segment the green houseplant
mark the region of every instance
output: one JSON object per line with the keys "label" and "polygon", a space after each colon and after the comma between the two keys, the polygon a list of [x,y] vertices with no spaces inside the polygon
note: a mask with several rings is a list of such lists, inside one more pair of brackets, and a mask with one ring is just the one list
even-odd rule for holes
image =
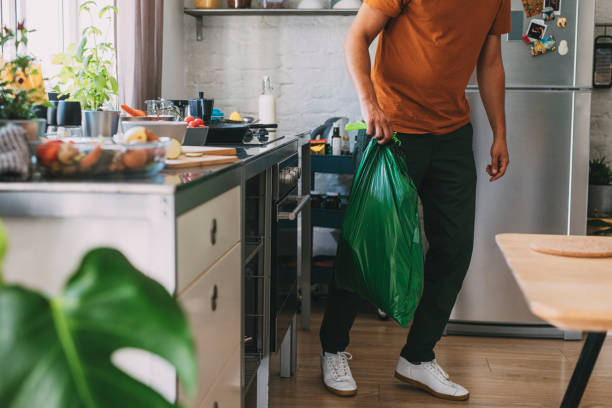
{"label": "green houseplant", "polygon": [[118,93],[118,83],[114,73],[114,64],[115,48],[111,42],[104,40],[102,30],[95,26],[94,19],[94,14],[111,25],[118,10],[113,6],[105,6],[96,11],[97,3],[93,0],[88,0],[81,3],[79,10],[79,15],[87,14],[91,23],[82,30],[80,44],[73,43],[68,46],[66,52],[58,53],[51,62],[63,66],[55,78],[58,82],[54,90],[63,95],[69,95],[69,100],[79,101],[83,110],[83,132],[85,136],[113,136],[117,131],[120,112],[116,110],[102,110],[103,105],[111,103]]}
{"label": "green houseplant", "polygon": [[[0,269],[0,366],[2,370],[0,385],[0,407],[43,407],[48,408],[87,407],[171,407],[175,406],[152,389],[124,373],[111,362],[113,352],[126,348],[136,348],[151,352],[165,359],[174,366],[187,391],[193,395],[196,383],[195,347],[187,320],[178,303],[160,284],[137,271],[120,252],[110,248],[98,248],[87,253],[59,296],[50,298],[24,287],[3,282]],[[6,235],[0,222],[0,265],[6,251]]]}
{"label": "green houseplant", "polygon": [[603,156],[589,161],[589,179],[588,202],[588,215],[591,217],[599,217],[612,215],[612,170],[606,157]]}
{"label": "green houseplant", "polygon": [[23,127],[27,133],[28,140],[34,141],[44,133],[46,120],[36,118],[36,107],[47,104],[41,70],[34,58],[21,51],[27,46],[29,33],[33,31],[26,29],[22,21],[14,31],[6,27],[0,30],[0,45],[3,57],[5,54],[5,48],[14,45],[15,58],[7,61],[0,57],[1,66],[0,71],[0,126],[10,123]]}

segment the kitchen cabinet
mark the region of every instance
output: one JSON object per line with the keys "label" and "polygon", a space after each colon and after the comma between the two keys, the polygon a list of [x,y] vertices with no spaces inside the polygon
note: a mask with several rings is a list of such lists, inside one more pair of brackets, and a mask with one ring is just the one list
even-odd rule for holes
{"label": "kitchen cabinet", "polygon": [[[188,317],[195,340],[198,360],[198,376],[197,395],[191,406],[201,406],[197,403],[206,397],[223,370],[238,370],[238,384],[240,384],[240,360],[233,362],[232,355],[240,344],[241,322],[241,244],[237,243],[231,249],[215,262],[178,297]],[[182,389],[179,386],[179,399],[182,403],[186,402]]]}
{"label": "kitchen cabinet", "polygon": [[236,187],[177,217],[177,285],[179,294],[216,260],[240,240],[240,186]]}
{"label": "kitchen cabinet", "polygon": [[216,381],[211,390],[205,397],[202,403],[197,407],[202,408],[236,408],[241,406],[241,373],[240,369],[241,359],[240,346],[234,350],[234,351]]}

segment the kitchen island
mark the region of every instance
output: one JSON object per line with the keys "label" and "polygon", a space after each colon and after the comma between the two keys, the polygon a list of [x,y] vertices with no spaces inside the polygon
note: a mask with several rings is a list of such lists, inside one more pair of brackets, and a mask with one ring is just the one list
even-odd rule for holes
{"label": "kitchen island", "polygon": [[[27,182],[0,182],[0,216],[7,229],[10,246],[4,266],[6,282],[26,285],[47,294],[57,294],[70,274],[75,270],[83,254],[93,247],[106,246],[120,249],[139,270],[158,281],[179,299],[189,318],[196,341],[199,371],[197,396],[188,406],[240,407],[250,385],[257,382],[257,406],[266,406],[269,347],[269,300],[270,294],[272,194],[275,170],[280,162],[296,155],[304,144],[298,137],[285,137],[264,146],[237,148],[239,160],[233,164],[165,171],[150,177],[101,179],[77,181],[56,181],[37,179]],[[170,400],[184,401],[182,390],[177,386],[174,368],[155,356],[128,351],[120,353],[116,363],[126,371],[157,390]],[[264,301],[258,307],[258,339],[253,340],[245,330],[245,263],[256,258],[263,278],[258,286]],[[295,317],[284,342],[285,360],[292,374],[295,370]],[[260,216],[255,237],[245,226],[245,207],[257,206]],[[262,186],[255,203],[248,202],[247,183]],[[244,350],[246,341],[255,343],[255,358]],[[301,249],[310,251],[308,244]]]}

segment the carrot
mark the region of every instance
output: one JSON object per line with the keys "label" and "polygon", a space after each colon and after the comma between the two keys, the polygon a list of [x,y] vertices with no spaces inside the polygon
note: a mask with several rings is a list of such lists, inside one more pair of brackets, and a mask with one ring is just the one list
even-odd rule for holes
{"label": "carrot", "polygon": [[125,104],[121,104],[121,109],[123,110],[131,116],[136,117],[138,117],[147,116],[145,112],[141,110],[134,109]]}

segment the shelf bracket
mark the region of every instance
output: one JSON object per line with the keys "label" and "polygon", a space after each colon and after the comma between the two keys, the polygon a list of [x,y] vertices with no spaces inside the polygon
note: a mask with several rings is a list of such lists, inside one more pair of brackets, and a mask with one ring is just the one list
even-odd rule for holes
{"label": "shelf bracket", "polygon": [[200,42],[203,41],[203,17],[201,16],[195,16],[196,22],[196,40]]}

